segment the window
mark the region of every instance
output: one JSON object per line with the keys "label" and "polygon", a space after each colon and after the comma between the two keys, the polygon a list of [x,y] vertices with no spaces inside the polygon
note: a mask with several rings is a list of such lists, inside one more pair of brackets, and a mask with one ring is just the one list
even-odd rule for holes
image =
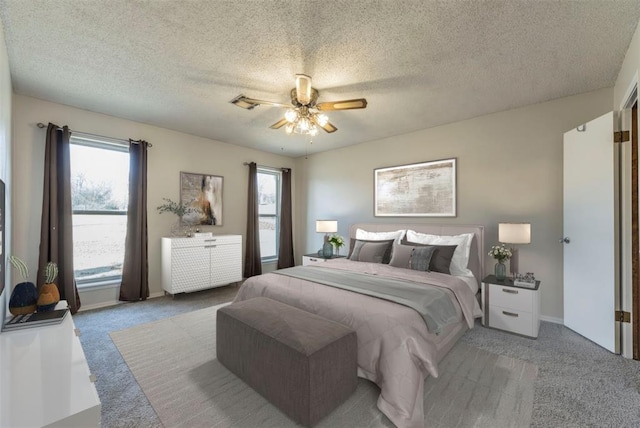
{"label": "window", "polygon": [[70,148],[72,206],[73,214],[73,228],[74,272],[79,287],[95,284],[100,282],[121,280],[124,256],[127,216],[129,158],[127,146],[119,143],[72,136]]}
{"label": "window", "polygon": [[279,247],[280,200],[280,193],[281,171],[264,168],[258,168],[257,180],[258,178],[259,224],[260,247],[262,262],[277,260]]}

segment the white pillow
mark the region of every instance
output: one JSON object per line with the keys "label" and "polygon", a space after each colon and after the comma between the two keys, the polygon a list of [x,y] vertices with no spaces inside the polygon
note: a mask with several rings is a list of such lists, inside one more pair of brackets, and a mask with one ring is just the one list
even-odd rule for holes
{"label": "white pillow", "polygon": [[420,244],[439,245],[457,245],[452,258],[450,268],[451,275],[473,275],[471,271],[467,268],[469,257],[473,233],[463,234],[452,236],[447,236],[433,235],[416,232],[412,230],[407,230],[407,241]]}
{"label": "white pillow", "polygon": [[364,240],[377,241],[395,239],[394,244],[400,244],[401,241],[405,234],[406,230],[400,230],[389,232],[371,232],[358,228],[356,231],[355,239]]}

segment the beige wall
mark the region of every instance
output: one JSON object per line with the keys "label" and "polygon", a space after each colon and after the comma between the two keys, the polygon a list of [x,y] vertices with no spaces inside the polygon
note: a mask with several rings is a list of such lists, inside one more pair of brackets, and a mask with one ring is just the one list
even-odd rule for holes
{"label": "beige wall", "polygon": [[[11,137],[12,91],[12,87],[4,34],[2,24],[0,21],[0,177],[5,183],[5,206],[6,210],[5,215],[5,258],[11,251],[11,228],[12,222],[11,197],[12,191],[11,168]],[[5,269],[1,269],[5,282],[5,288],[0,297],[0,320],[4,320],[12,284],[10,277],[5,273]]]}
{"label": "beige wall", "polygon": [[[485,226],[485,251],[497,243],[497,222],[529,222],[532,226],[532,244],[520,247],[520,271],[533,271],[542,282],[542,316],[560,322],[563,316],[562,267],[562,245],[557,241],[562,235],[562,169],[563,133],[611,110],[612,88],[480,117],[460,122],[314,155],[296,160],[298,175],[296,201],[298,213],[298,249],[307,252],[317,251],[323,238],[314,232],[314,220],[322,218],[338,219],[340,233],[347,236],[349,225],[355,221],[398,222],[400,218],[373,218],[373,168],[407,164],[453,157],[457,158],[457,217],[440,219],[410,218],[412,222],[456,224],[479,224]],[[485,271],[490,271],[495,263],[487,256]]]}
{"label": "beige wall", "polygon": [[[145,139],[154,145],[149,151],[148,164],[149,279],[151,294],[161,293],[160,274],[160,237],[168,235],[175,217],[169,214],[158,215],[156,209],[164,197],[179,200],[179,171],[209,173],[224,176],[223,203],[224,226],[218,227],[202,227],[215,233],[246,234],[247,167],[242,162],[254,161],[261,165],[278,167],[294,167],[294,159],[223,143],[161,128],[19,95],[14,95],[14,133],[14,181],[16,188],[14,204],[14,253],[25,258],[30,269],[36,269],[39,243],[42,193],[45,130],[35,127],[38,122],[67,125],[73,130],[119,138]],[[113,299],[118,294],[113,290],[104,291],[98,300]],[[98,305],[96,301],[86,302],[89,306]],[[293,180],[297,172],[293,169]]]}

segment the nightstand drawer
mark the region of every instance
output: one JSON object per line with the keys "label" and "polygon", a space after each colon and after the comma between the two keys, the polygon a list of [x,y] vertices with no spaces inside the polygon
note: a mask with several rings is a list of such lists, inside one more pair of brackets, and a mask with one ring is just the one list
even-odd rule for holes
{"label": "nightstand drawer", "polygon": [[319,263],[323,263],[327,261],[327,259],[321,257],[317,257],[309,256],[305,255],[304,257],[303,255],[303,265],[306,266],[312,264]]}
{"label": "nightstand drawer", "polygon": [[489,326],[495,328],[512,332],[528,336],[537,336],[537,331],[534,332],[534,325],[531,312],[518,311],[510,308],[505,308],[498,306],[493,302],[489,308]]}
{"label": "nightstand drawer", "polygon": [[508,308],[517,311],[522,311],[530,313],[533,311],[533,295],[531,291],[523,289],[493,284],[490,284],[489,291],[489,298],[491,306],[495,305],[504,308]]}

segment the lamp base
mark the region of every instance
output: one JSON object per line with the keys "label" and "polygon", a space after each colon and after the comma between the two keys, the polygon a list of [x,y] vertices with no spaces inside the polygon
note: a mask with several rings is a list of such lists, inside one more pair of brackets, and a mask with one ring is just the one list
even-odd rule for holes
{"label": "lamp base", "polygon": [[511,248],[512,255],[510,259],[510,273],[513,279],[515,279],[518,273],[519,269],[519,264],[518,249],[516,248]]}

